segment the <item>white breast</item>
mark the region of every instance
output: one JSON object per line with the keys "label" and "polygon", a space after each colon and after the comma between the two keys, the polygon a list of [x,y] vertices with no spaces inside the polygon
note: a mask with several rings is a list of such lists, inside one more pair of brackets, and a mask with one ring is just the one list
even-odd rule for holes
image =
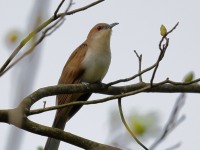
{"label": "white breast", "polygon": [[83,75],[82,80],[83,82],[92,83],[101,81],[103,79],[107,72],[111,61],[111,56],[110,49],[106,50],[96,50],[88,49],[88,50],[84,59],[82,63],[84,68],[85,68],[85,71]]}

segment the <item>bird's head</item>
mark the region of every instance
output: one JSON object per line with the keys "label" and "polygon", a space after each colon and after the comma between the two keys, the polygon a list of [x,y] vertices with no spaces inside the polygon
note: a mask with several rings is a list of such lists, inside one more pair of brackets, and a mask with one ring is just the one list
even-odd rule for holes
{"label": "bird's head", "polygon": [[120,23],[105,24],[107,23],[99,23],[93,27],[90,31],[88,35],[87,40],[94,42],[96,41],[97,42],[101,41],[104,42],[110,42],[110,40],[112,29],[113,27],[119,24]]}

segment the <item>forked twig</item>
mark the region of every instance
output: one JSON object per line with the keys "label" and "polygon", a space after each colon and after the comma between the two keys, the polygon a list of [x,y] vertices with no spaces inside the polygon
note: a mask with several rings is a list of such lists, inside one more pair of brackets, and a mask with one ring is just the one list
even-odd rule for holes
{"label": "forked twig", "polygon": [[138,75],[139,74],[140,74],[139,77],[139,81],[142,82],[143,82],[142,77],[141,71],[142,67],[142,55],[143,54],[139,55],[136,50],[134,50],[134,52],[136,55],[138,59],[139,63]]}
{"label": "forked twig", "polygon": [[[152,87],[153,85],[153,81],[155,77],[156,73],[160,63],[162,60],[168,47],[169,43],[169,38],[166,37],[175,30],[179,23],[179,21],[174,27],[163,36],[159,43],[160,54],[156,62],[156,65],[153,71],[153,72],[150,82]],[[164,44],[164,40],[166,41]]]}

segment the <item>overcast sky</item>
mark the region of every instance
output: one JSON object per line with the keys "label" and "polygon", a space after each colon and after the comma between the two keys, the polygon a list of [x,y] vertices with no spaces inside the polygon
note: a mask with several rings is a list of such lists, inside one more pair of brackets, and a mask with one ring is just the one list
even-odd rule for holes
{"label": "overcast sky", "polygon": [[[162,81],[168,77],[173,80],[177,81],[181,81],[185,74],[194,70],[196,78],[200,77],[199,57],[200,53],[199,47],[200,33],[199,29],[200,25],[199,9],[200,3],[198,0],[169,0],[165,1],[161,0],[153,0],[149,1],[145,0],[107,0],[104,2],[83,12],[66,17],[65,23],[53,34],[46,38],[44,46],[42,50],[42,59],[34,86],[32,91],[36,90],[41,87],[53,85],[57,84],[62,69],[66,61],[73,50],[85,40],[90,29],[96,24],[100,22],[110,23],[119,22],[119,25],[114,28],[111,41],[112,59],[110,68],[103,82],[105,83],[119,79],[129,77],[137,73],[138,67],[138,62],[133,50],[137,50],[138,53],[143,54],[143,62],[142,67],[144,68],[154,63],[159,54],[158,43],[161,38],[159,29],[162,23],[170,30],[179,20],[180,23],[178,27],[170,36],[170,44],[165,57],[160,66],[156,75],[155,81]],[[102,104],[86,106],[81,109],[74,118],[69,121],[65,130],[83,137],[96,141],[104,143],[108,135],[107,122],[109,114],[117,106],[117,102],[110,102]],[[8,32],[13,29],[17,29],[22,31],[27,28],[27,23],[31,18],[29,17],[35,0],[20,0],[16,1],[10,0],[0,0],[0,27],[1,25],[0,34],[0,67],[12,51],[6,47],[5,41],[5,37]],[[198,94],[188,94],[186,103],[181,114],[185,114],[187,118],[166,140],[158,149],[163,149],[181,141],[182,143],[180,150],[193,149],[200,149],[199,134],[200,120],[198,116],[200,103]],[[152,111],[159,112],[161,124],[163,125],[167,120],[174,103],[179,94],[172,94],[142,93],[135,96],[124,98],[123,105],[125,114],[135,109],[141,113],[146,113]],[[10,89],[12,84],[10,81],[12,71],[3,76],[0,80],[1,101],[0,109],[4,109],[11,108],[10,95]],[[44,145],[46,138],[41,136],[30,133],[26,133],[24,141],[22,145],[22,150],[32,149],[35,150],[37,146]],[[33,120],[46,125],[51,125],[54,117],[54,111],[32,117]],[[0,149],[5,149],[5,141],[8,135],[9,125],[5,124],[0,124]],[[76,1],[71,9],[80,7],[90,3],[93,0],[81,1]],[[51,16],[58,5],[59,1],[52,1],[49,10],[49,16]],[[73,150],[77,148],[61,143],[60,150],[68,149]],[[48,101],[48,106],[54,103],[55,97],[43,99]],[[151,73],[144,76],[144,82],[149,82]],[[105,97],[104,95],[94,94],[90,99]],[[44,104],[42,99],[35,107],[40,107]],[[137,82],[138,80],[132,81]]]}

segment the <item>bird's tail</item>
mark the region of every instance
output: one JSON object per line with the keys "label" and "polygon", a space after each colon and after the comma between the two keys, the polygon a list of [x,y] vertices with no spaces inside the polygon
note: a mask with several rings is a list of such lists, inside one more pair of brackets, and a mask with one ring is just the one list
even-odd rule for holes
{"label": "bird's tail", "polygon": [[[61,110],[57,110],[57,112],[52,126],[53,128],[57,128],[63,130],[64,130],[66,122],[67,122],[67,117],[64,116],[58,117],[59,111],[63,111],[64,111],[64,115],[65,113],[66,114],[65,110],[66,111],[68,109],[59,109]],[[61,141],[53,138],[48,137],[47,141],[45,145],[44,150],[58,150],[60,142]],[[60,113],[63,114],[62,112]]]}
{"label": "bird's tail", "polygon": [[[55,116],[54,122],[52,126],[53,128],[57,128],[63,130],[64,130],[66,122],[71,119],[82,106],[83,105],[74,105],[76,106],[60,109],[58,109]],[[58,150],[59,144],[60,144],[60,140],[59,140],[52,138],[49,137],[47,140],[44,150]],[[83,100],[87,101],[86,100],[90,97],[91,93],[87,93],[83,94],[73,95],[74,97],[71,99],[78,101]],[[66,95],[67,99],[69,95]],[[63,96],[65,96],[64,94]]]}

